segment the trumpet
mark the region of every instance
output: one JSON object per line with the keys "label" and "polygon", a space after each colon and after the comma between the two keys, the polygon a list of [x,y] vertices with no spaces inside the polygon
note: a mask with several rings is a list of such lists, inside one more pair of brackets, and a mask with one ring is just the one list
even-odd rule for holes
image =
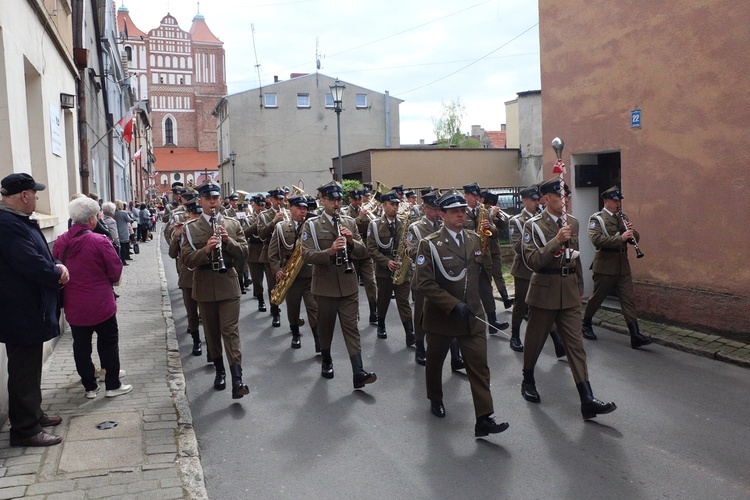
{"label": "trumpet", "polygon": [[220,233],[219,233],[217,212],[215,208],[212,208],[212,228],[214,236],[218,237],[220,241],[212,252],[212,270],[223,274],[228,271],[223,258],[223,253]]}
{"label": "trumpet", "polygon": [[[345,274],[350,274],[354,272],[354,268],[350,260],[348,255],[348,251],[346,246],[344,246],[342,256],[336,255],[336,266],[345,265]],[[333,219],[336,226],[338,237],[342,237],[341,230],[341,218],[339,210],[335,210]]]}
{"label": "trumpet", "polygon": [[[640,249],[638,244],[634,237],[632,237],[626,241],[633,246],[636,253],[636,258],[640,258],[644,257],[644,253]],[[617,214],[623,225],[626,231],[628,227],[626,219],[625,220],[624,215],[622,212],[621,207],[618,207]]]}

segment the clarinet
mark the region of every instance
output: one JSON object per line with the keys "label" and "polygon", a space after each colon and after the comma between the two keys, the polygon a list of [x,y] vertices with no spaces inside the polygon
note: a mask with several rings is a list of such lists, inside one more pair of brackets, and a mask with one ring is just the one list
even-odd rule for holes
{"label": "clarinet", "polygon": [[[354,272],[353,266],[349,258],[348,253],[347,246],[345,246],[343,250],[343,256],[341,257],[337,255],[336,260],[336,265],[342,265],[342,262],[345,266],[345,274],[350,274]],[[333,218],[337,229],[338,237],[342,236],[340,227],[341,223],[340,212],[336,210]]]}
{"label": "clarinet", "polygon": [[[638,244],[634,237],[629,238],[626,243],[632,244],[636,252],[636,257],[641,258],[645,255],[640,249]],[[617,214],[621,221],[626,231],[627,229],[627,224],[623,214],[621,208],[618,208]]]}
{"label": "clarinet", "polygon": [[215,208],[212,208],[213,225],[212,229],[215,237],[216,235],[220,240],[214,250],[212,254],[212,270],[217,271],[222,274],[227,272],[228,270],[225,265],[223,257],[222,245],[221,238],[219,235],[217,218],[217,212]]}

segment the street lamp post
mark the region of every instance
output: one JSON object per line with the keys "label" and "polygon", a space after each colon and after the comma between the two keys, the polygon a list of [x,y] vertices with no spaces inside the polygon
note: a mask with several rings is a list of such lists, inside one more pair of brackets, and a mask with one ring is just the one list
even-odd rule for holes
{"label": "street lamp post", "polygon": [[237,156],[237,154],[235,151],[231,151],[230,155],[229,156],[231,161],[232,167],[232,187],[231,192],[235,192],[236,190],[235,168],[235,164]]}
{"label": "street lamp post", "polygon": [[341,137],[340,114],[343,109],[342,104],[343,92],[345,87],[337,78],[332,86],[330,86],[332,94],[334,106],[334,110],[337,116],[338,153],[338,182],[343,184],[343,167],[341,145]]}

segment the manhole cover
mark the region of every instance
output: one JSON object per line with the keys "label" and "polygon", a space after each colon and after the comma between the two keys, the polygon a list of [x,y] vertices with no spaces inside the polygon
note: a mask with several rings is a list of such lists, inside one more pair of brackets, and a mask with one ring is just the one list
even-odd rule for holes
{"label": "manhole cover", "polygon": [[96,428],[100,430],[106,430],[111,429],[117,427],[117,422],[113,421],[105,421],[96,425]]}

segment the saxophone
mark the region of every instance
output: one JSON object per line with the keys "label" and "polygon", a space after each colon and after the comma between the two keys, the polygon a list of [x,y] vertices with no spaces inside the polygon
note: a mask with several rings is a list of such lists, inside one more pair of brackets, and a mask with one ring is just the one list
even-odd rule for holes
{"label": "saxophone", "polygon": [[489,238],[492,234],[491,230],[487,229],[488,230],[482,230],[482,224],[485,219],[485,212],[486,210],[483,205],[478,205],[480,208],[479,214],[477,218],[475,231],[480,235],[481,241],[481,251],[482,255],[486,254]]}
{"label": "saxophone", "polygon": [[412,266],[412,260],[407,251],[407,228],[408,212],[400,216],[398,220],[401,222],[401,227],[397,239],[399,243],[396,259],[398,266],[392,273],[392,281],[394,285],[400,285],[404,283]]}
{"label": "saxophone", "polygon": [[301,239],[298,239],[296,243],[293,251],[282,270],[283,276],[281,280],[277,280],[276,284],[270,294],[270,303],[277,306],[283,302],[288,291],[301,270],[304,264],[302,257]]}

